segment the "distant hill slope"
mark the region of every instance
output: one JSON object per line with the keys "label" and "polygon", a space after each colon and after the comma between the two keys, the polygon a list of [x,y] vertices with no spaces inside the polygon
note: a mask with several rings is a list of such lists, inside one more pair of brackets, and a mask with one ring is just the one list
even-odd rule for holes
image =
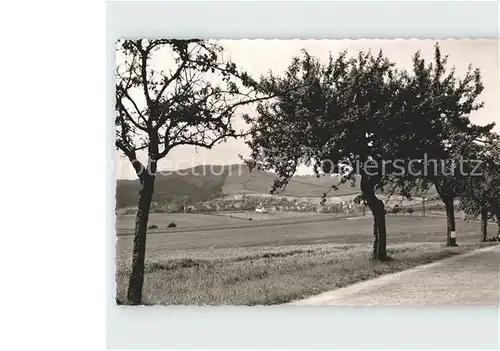
{"label": "distant hill slope", "polygon": [[[240,165],[232,165],[228,170],[222,191],[227,195],[249,193],[269,193],[275,176],[271,173],[254,170],[251,172],[247,167]],[[338,182],[338,178],[334,177],[322,177],[318,178],[314,176],[294,176],[283,191],[278,195],[300,197],[322,196],[328,190],[332,183]],[[359,190],[349,184],[343,184],[334,195],[344,195],[359,192]]]}
{"label": "distant hill slope", "polygon": [[[207,165],[181,170],[174,173],[157,173],[153,201],[160,203],[171,201],[205,201],[227,195],[244,194],[268,194],[271,188],[274,177],[272,173],[254,170],[251,172],[245,165],[227,165],[223,166],[213,165]],[[320,197],[328,190],[332,183],[338,183],[338,177],[322,177],[318,178],[312,175],[294,176],[284,191],[279,194],[283,196],[300,197]],[[118,180],[116,194],[117,208],[136,206],[139,187],[139,180]],[[359,193],[359,182],[356,182],[356,186],[352,187],[350,183],[340,185],[339,189],[330,191],[329,196],[341,196]]]}
{"label": "distant hill slope", "polygon": [[[223,196],[222,187],[224,183],[225,177],[224,173],[220,175],[217,174],[213,175],[208,172],[203,172],[203,166],[197,166],[197,167],[180,171],[175,173],[158,173],[156,177],[153,201],[161,203],[177,200],[204,201]],[[120,208],[136,206],[138,193],[140,186],[139,180],[118,180],[116,192],[116,207]]]}

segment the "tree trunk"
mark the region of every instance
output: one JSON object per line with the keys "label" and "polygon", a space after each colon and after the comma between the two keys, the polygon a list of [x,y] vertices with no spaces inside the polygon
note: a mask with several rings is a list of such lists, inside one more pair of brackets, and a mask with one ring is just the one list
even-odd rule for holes
{"label": "tree trunk", "polygon": [[446,246],[457,246],[456,241],[456,230],[455,223],[454,206],[453,202],[455,197],[455,193],[447,180],[443,180],[438,178],[433,181],[433,182],[439,195],[445,206],[447,222],[447,231]]}
{"label": "tree trunk", "polygon": [[497,217],[497,229],[498,227],[497,232],[497,240],[500,241],[500,217]]}
{"label": "tree trunk", "polygon": [[446,210],[447,224],[447,235],[446,246],[457,246],[456,241],[456,232],[455,221],[454,210],[453,197],[445,197],[443,201],[444,201]]}
{"label": "tree trunk", "polygon": [[128,303],[134,305],[139,305],[142,301],[142,291],[144,279],[146,240],[147,229],[150,207],[153,195],[155,175],[145,174],[142,182],[141,183],[142,186],[139,192],[138,209],[135,224],[133,247],[132,272],[129,279],[128,291],[127,295]]}
{"label": "tree trunk", "polygon": [[377,260],[384,261],[388,260],[386,245],[386,231],[385,208],[383,201],[377,198],[374,191],[375,181],[364,174],[361,180],[361,189],[367,205],[370,209],[372,211],[374,223],[373,228],[374,239],[373,250],[373,258]]}
{"label": "tree trunk", "polygon": [[373,258],[377,260],[384,261],[388,259],[387,255],[386,246],[386,228],[385,211],[383,202],[377,198],[372,199],[374,200],[369,201],[369,206],[373,213],[374,219],[374,237],[373,254]]}
{"label": "tree trunk", "polygon": [[377,218],[374,214],[373,223],[373,233],[374,237],[373,250],[373,255],[375,259],[375,253],[377,252],[378,248],[378,225]]}
{"label": "tree trunk", "polygon": [[485,207],[481,207],[481,242],[485,243],[488,239],[488,209]]}
{"label": "tree trunk", "polygon": [[500,240],[500,207],[499,209],[496,205],[494,208],[493,206],[493,212],[496,218],[497,228],[497,233],[496,238],[499,242]]}
{"label": "tree trunk", "polygon": [[486,242],[487,240],[487,236],[488,216],[488,210],[486,207],[482,207],[481,210],[481,242]]}

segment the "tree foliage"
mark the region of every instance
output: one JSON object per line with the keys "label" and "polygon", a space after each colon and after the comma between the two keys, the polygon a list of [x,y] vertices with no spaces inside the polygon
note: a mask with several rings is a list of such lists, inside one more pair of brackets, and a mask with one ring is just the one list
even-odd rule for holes
{"label": "tree foliage", "polygon": [[[346,51],[336,58],[330,57],[328,63],[324,65],[304,51],[303,56],[294,58],[284,77],[280,78],[274,77],[268,81],[268,86],[275,91],[279,91],[292,84],[302,85],[302,88],[279,96],[279,98],[259,105],[257,118],[253,119],[252,138],[248,143],[252,151],[250,165],[267,170],[272,170],[278,175],[271,191],[276,192],[285,186],[300,164],[311,166],[317,176],[334,173],[343,175],[342,181],[352,181],[359,170],[348,166],[369,159],[379,160],[391,158],[395,153],[402,154],[400,150],[396,150],[391,136],[403,127],[401,121],[390,117],[398,113],[396,97],[400,88],[400,79],[391,62],[380,53],[375,56],[370,53],[361,53],[356,57],[348,59]],[[383,185],[388,178],[378,177],[376,184]]]}
{"label": "tree foliage", "polygon": [[457,161],[463,159],[464,171],[472,169],[472,165],[467,164],[471,150],[469,146],[475,141],[487,138],[494,124],[490,124],[483,126],[473,124],[469,118],[471,113],[483,107],[483,103],[477,100],[483,90],[480,69],[474,69],[469,65],[467,72],[462,78],[456,76],[455,68],[447,68],[448,56],[443,56],[438,44],[436,44],[432,62],[426,62],[417,51],[413,58],[413,71],[407,75],[405,95],[404,119],[408,121],[414,136],[412,149],[415,153],[413,158],[431,161],[419,163],[424,187],[433,184],[445,205],[447,213],[447,244],[455,246],[455,239],[451,237],[451,232],[455,231],[455,223],[453,202],[460,192],[463,185],[469,178],[469,172],[462,172]]}
{"label": "tree foliage", "polygon": [[[341,182],[355,181],[355,174],[361,174],[362,199],[371,209],[375,216],[374,232],[375,236],[374,256],[379,259],[386,259],[385,242],[385,212],[383,203],[375,196],[375,191],[383,187],[391,177],[391,166],[382,164],[384,160],[397,158],[407,159],[405,151],[412,140],[406,140],[405,123],[399,118],[403,102],[401,95],[404,78],[381,52],[377,55],[362,52],[355,57],[348,57],[346,51],[335,58],[331,57],[324,65],[304,51],[302,57],[295,57],[283,77],[271,77],[266,82],[266,87],[272,91],[281,92],[278,98],[258,105],[258,116],[252,121],[251,139],[248,143],[252,151],[249,164],[260,169],[275,171],[277,177],[273,185],[272,193],[283,189],[301,164],[312,166],[317,176],[335,174],[341,174]],[[302,86],[302,89],[282,93],[291,85]],[[372,161],[370,170],[365,169],[365,163]],[[393,138],[397,132],[403,133],[400,138]],[[386,174],[382,170],[384,165],[389,169]],[[337,184],[332,184],[333,190]]]}
{"label": "tree foliage", "polygon": [[[446,206],[448,215],[447,242],[452,245],[451,232],[455,231],[453,204],[462,183],[468,177],[461,177],[452,161],[461,155],[467,156],[467,143],[484,138],[494,125],[480,126],[472,124],[469,115],[484,105],[477,100],[483,89],[480,72],[470,67],[463,78],[456,77],[455,69],[447,70],[447,56],[442,56],[440,49],[436,44],[433,62],[427,63],[418,52],[414,55],[412,71],[398,70],[393,63],[380,52],[376,55],[360,52],[356,57],[348,57],[346,51],[324,64],[304,51],[302,56],[294,59],[283,77],[270,77],[264,86],[271,91],[279,92],[291,85],[301,85],[302,89],[279,94],[279,98],[259,104],[256,118],[252,120],[252,140],[248,142],[252,152],[248,162],[251,166],[274,171],[277,175],[271,191],[276,192],[285,188],[300,164],[312,166],[316,175],[342,174],[341,182],[355,181],[355,174],[361,174],[361,200],[367,204],[374,214],[374,257],[385,259],[385,206],[376,196],[376,191],[389,184],[402,195],[408,197],[416,187],[420,193],[433,183]],[[436,166],[428,168],[425,160],[436,160]]]}
{"label": "tree foliage", "polygon": [[492,132],[490,137],[482,142],[472,144],[469,148],[475,151],[471,153],[477,160],[481,160],[478,170],[478,175],[470,177],[463,182],[460,191],[460,208],[466,213],[466,220],[481,218],[482,224],[482,239],[484,242],[487,238],[487,227],[486,222],[495,216],[497,221],[498,227],[497,238],[500,234],[500,136]]}

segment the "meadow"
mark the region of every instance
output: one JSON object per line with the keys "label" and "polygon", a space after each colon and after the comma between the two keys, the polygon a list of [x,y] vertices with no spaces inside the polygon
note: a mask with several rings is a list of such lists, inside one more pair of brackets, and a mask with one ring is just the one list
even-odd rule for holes
{"label": "meadow", "polygon": [[[367,216],[347,218],[324,217],[294,218],[296,222],[283,224],[266,221],[244,221],[230,217],[214,216],[214,221],[243,222],[245,226],[223,229],[207,229],[206,215],[196,214],[155,214],[154,220],[159,221],[163,215],[165,222],[184,220],[191,229],[171,228],[173,231],[148,234],[144,298],[146,304],[237,304],[247,305],[283,303],[385,274],[402,270],[477,248],[479,240],[479,223],[457,220],[458,248],[444,248],[445,234],[445,218],[438,216],[428,217],[401,215],[387,216],[388,238],[388,249],[393,260],[383,263],[370,260],[372,237],[372,218]],[[116,248],[117,262],[117,296],[119,300],[125,297],[132,250],[132,235],[118,235]],[[129,226],[121,217],[116,223],[123,228]],[[491,225],[491,232],[496,229]]]}
{"label": "meadow", "polygon": [[[329,213],[329,214],[310,212],[292,212],[270,213],[260,213],[252,211],[226,211],[228,212],[210,213],[151,213],[149,216],[149,225],[155,225],[159,228],[149,231],[150,234],[157,234],[192,231],[209,230],[218,230],[261,227],[266,226],[274,226],[280,224],[288,224],[305,223],[319,221],[327,221],[339,218],[347,217],[352,215],[337,213]],[[126,214],[128,215],[118,215],[116,223],[117,235],[132,235],[135,222],[135,215]],[[168,224],[172,222],[176,224],[176,228],[167,228]]]}

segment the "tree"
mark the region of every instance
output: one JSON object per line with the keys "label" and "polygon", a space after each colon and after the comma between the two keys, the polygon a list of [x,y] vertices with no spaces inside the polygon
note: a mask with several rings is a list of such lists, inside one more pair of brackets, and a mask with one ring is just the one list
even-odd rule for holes
{"label": "tree", "polygon": [[481,242],[486,242],[488,233],[487,228],[488,224],[488,220],[491,219],[492,214],[486,205],[480,203],[484,201],[478,197],[477,200],[472,198],[469,194],[469,196],[461,196],[460,207],[466,214],[465,220],[477,219],[479,216],[481,220]]}
{"label": "tree", "polygon": [[[129,281],[127,298],[130,304],[140,304],[142,299],[147,226],[158,161],[165,157],[175,147],[186,145],[205,148],[211,148],[219,142],[238,135],[232,124],[237,108],[264,99],[258,93],[258,84],[244,72],[239,70],[234,63],[223,59],[223,48],[215,42],[200,40],[122,40],[117,43],[116,94],[116,146],[128,159],[134,168],[141,185],[138,197],[138,209],[135,225],[133,248],[132,271]],[[137,156],[138,150],[145,150],[147,154],[147,165],[140,162]]]}
{"label": "tree", "polygon": [[497,238],[500,237],[500,137],[496,134],[492,133],[489,138],[481,143],[476,142],[470,145],[470,149],[474,151],[470,155],[474,154],[475,159],[481,161],[481,163],[476,176],[472,176],[462,183],[460,197],[460,208],[464,210],[467,220],[472,219],[481,218],[481,241],[487,241],[487,233],[488,221],[495,215],[498,227]]}
{"label": "tree", "polygon": [[412,208],[408,208],[407,211],[410,215],[411,217],[413,215],[414,211],[414,209]]}
{"label": "tree", "polygon": [[392,209],[392,213],[396,216],[400,211],[399,205],[396,204]]}
{"label": "tree", "polygon": [[497,233],[496,237],[500,242],[500,135],[492,132],[487,142],[482,149],[485,154],[483,157],[483,176],[479,179],[484,179],[486,184],[483,188],[486,193],[487,202],[487,206],[490,212],[495,216],[497,225]]}
{"label": "tree", "polygon": [[[408,86],[406,91],[408,104],[405,109],[406,118],[413,127],[413,132],[417,137],[415,147],[421,154],[415,156],[423,160],[421,166],[426,168],[422,178],[434,185],[445,206],[447,221],[447,246],[456,246],[455,227],[454,201],[458,196],[463,182],[468,179],[468,175],[459,173],[455,161],[461,157],[467,158],[467,146],[474,141],[486,137],[495,124],[480,126],[471,123],[469,117],[471,113],[483,107],[483,103],[476,101],[483,90],[480,71],[470,66],[464,77],[460,79],[455,76],[455,68],[446,69],[448,56],[442,56],[438,43],[435,45],[434,60],[428,64],[417,51],[413,58],[413,71],[409,78]],[[427,166],[433,162],[431,169]]]}
{"label": "tree", "polygon": [[[252,168],[275,171],[276,177],[270,192],[276,192],[284,189],[300,164],[312,166],[317,176],[335,174],[340,176],[340,183],[357,181],[356,175],[360,175],[361,200],[371,209],[374,220],[373,230],[374,236],[373,257],[378,260],[387,260],[386,237],[385,204],[376,196],[376,191],[383,188],[391,179],[398,185],[400,192],[407,195],[410,184],[391,177],[394,169],[383,161],[398,159],[408,160],[408,152],[411,148],[412,142],[407,125],[400,117],[404,102],[402,94],[405,77],[400,74],[382,52],[375,56],[370,53],[361,52],[356,57],[348,58],[346,51],[336,58],[330,57],[328,63],[324,65],[304,51],[302,57],[295,57],[283,77],[270,76],[264,84],[269,91],[276,92],[277,98],[259,104],[256,118],[247,120],[252,124],[249,146],[252,152],[248,164]],[[297,90],[290,90],[289,86],[303,86]],[[338,184],[332,184],[334,190]]]}

